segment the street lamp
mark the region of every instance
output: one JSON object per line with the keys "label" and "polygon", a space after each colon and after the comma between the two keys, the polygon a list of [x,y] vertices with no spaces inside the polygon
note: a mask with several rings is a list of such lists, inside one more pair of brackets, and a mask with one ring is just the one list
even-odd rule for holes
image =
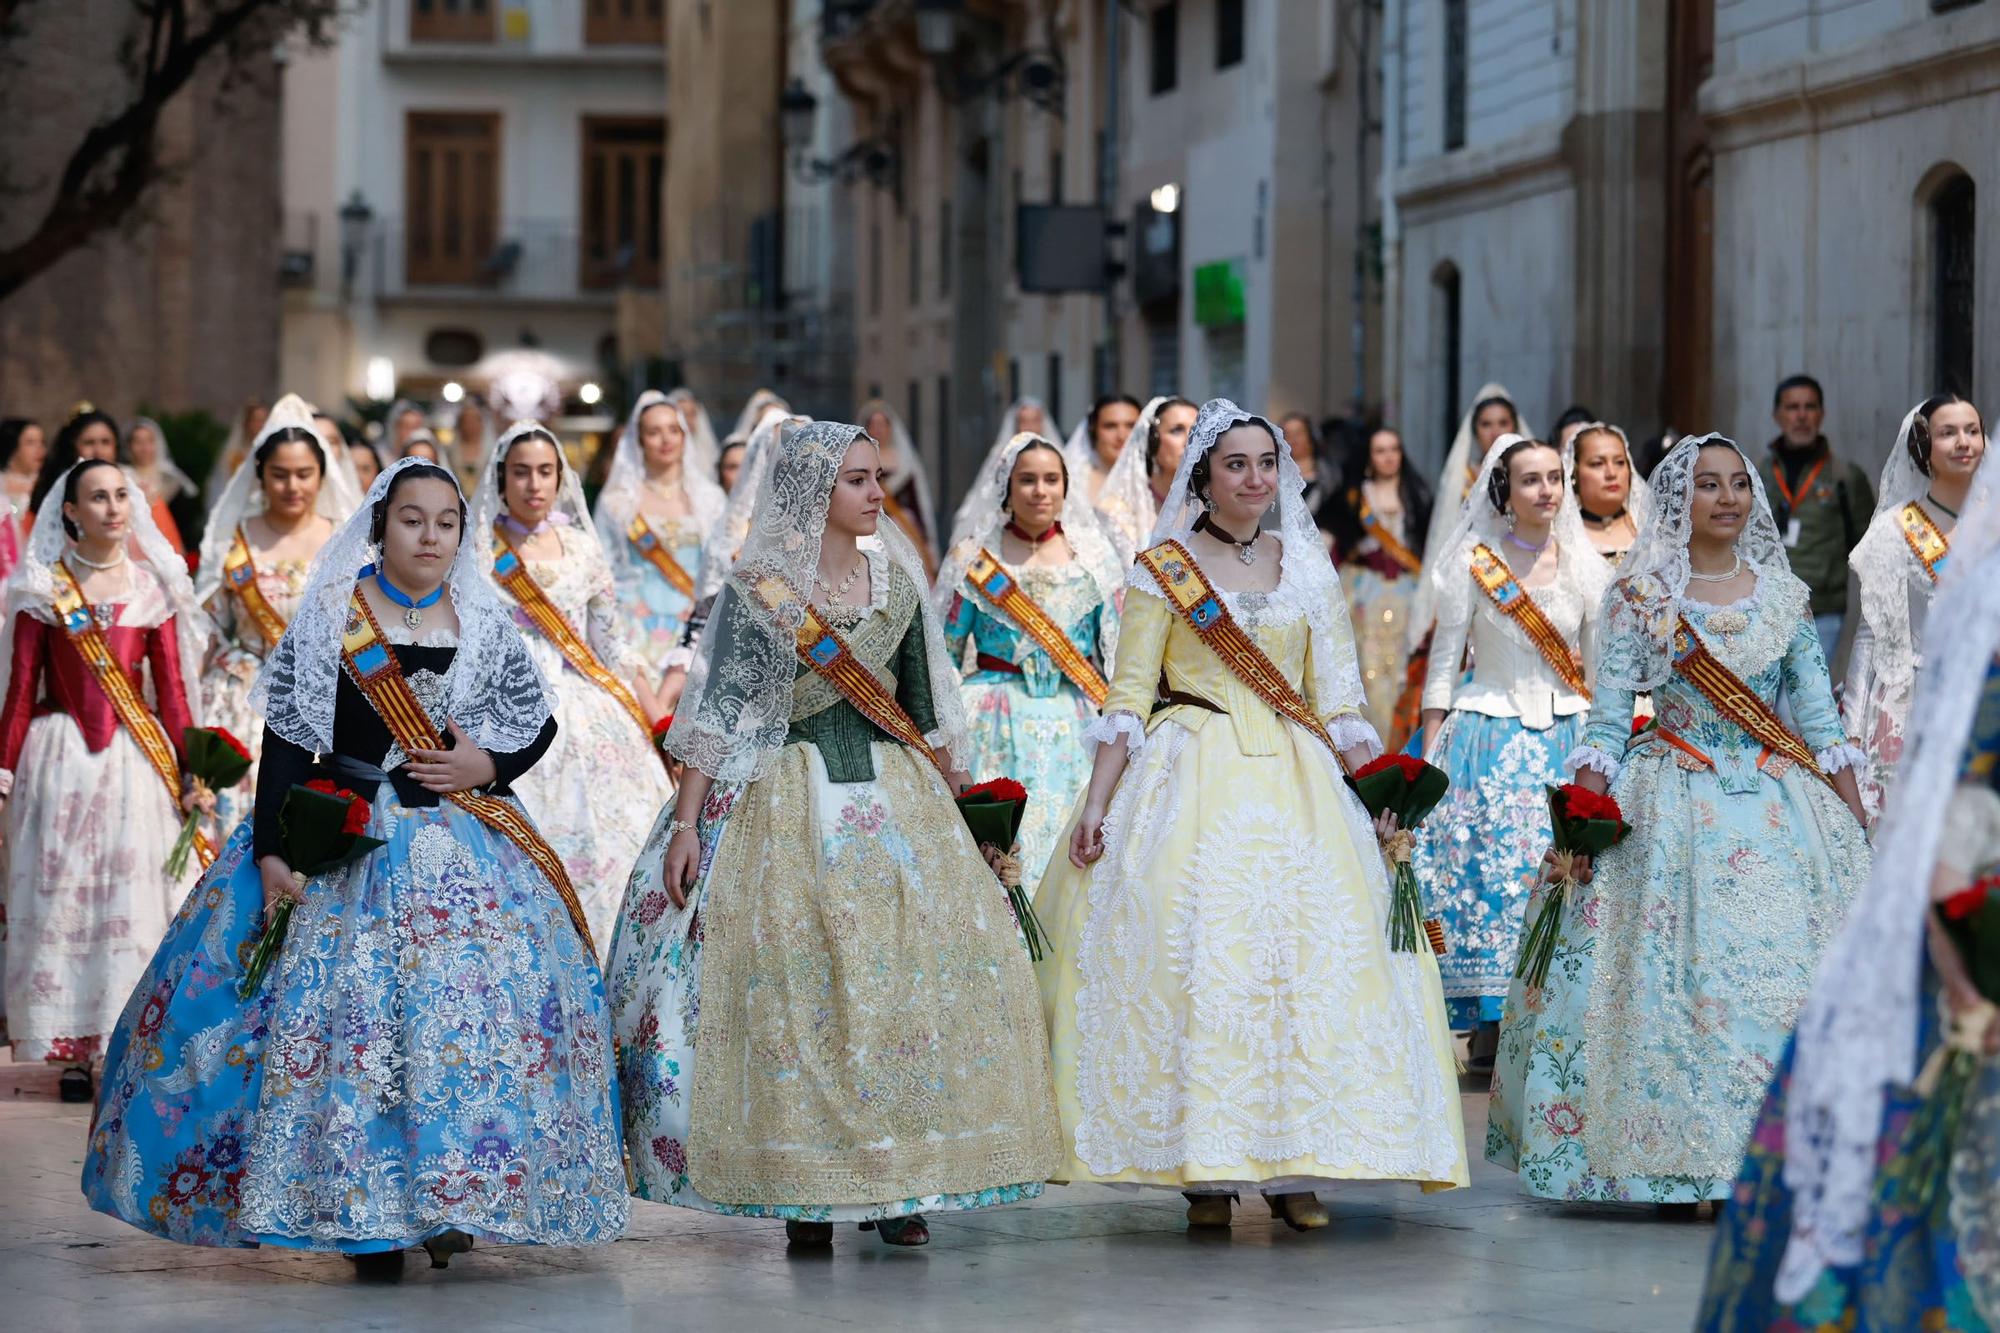
{"label": "street lamp", "polygon": [[844,184],[863,178],[876,187],[900,192],[900,152],[892,135],[878,135],[857,142],[830,159],[816,157],[809,152],[818,100],[799,78],[794,76],[782,90],[779,101],[781,140],[794,174],[802,183],[813,184],[835,179]]}
{"label": "street lamp", "polygon": [[343,298],[351,295],[354,279],[358,270],[362,254],[367,246],[374,212],[357,187],[338,211],[342,241],[342,258],[341,269]]}

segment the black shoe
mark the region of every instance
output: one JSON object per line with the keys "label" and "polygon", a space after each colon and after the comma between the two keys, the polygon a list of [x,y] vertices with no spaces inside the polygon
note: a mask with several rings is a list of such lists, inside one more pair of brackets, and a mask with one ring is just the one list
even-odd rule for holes
{"label": "black shoe", "polygon": [[349,1260],[353,1263],[357,1279],[362,1282],[387,1284],[399,1282],[403,1275],[405,1251],[399,1249],[348,1255]]}
{"label": "black shoe", "polygon": [[1467,1071],[1476,1074],[1490,1074],[1495,1066],[1499,1037],[1498,1022],[1481,1022],[1473,1030],[1468,1041]]}
{"label": "black shoe", "polygon": [[59,1099],[62,1103],[75,1104],[87,1104],[94,1100],[95,1085],[91,1071],[86,1066],[71,1066],[63,1071],[59,1079]]}
{"label": "black shoe", "polygon": [[1698,1220],[1700,1203],[1663,1203],[1655,1205],[1662,1220],[1678,1222],[1692,1222]]}
{"label": "black shoe", "polygon": [[432,1269],[447,1268],[452,1255],[470,1251],[474,1244],[474,1237],[458,1229],[448,1229],[422,1242],[423,1246],[429,1255]]}
{"label": "black shoe", "polygon": [[[788,1243],[799,1248],[831,1248],[834,1226],[829,1222],[788,1219],[785,1224]],[[863,1224],[864,1230],[869,1224]]]}

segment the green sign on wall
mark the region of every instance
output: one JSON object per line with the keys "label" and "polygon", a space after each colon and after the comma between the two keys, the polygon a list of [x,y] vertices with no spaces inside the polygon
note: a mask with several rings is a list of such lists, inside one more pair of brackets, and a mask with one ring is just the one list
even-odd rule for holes
{"label": "green sign on wall", "polygon": [[1240,325],[1246,322],[1245,297],[1245,280],[1242,260],[1232,259],[1197,265],[1194,271],[1194,317],[1196,325],[1206,328]]}

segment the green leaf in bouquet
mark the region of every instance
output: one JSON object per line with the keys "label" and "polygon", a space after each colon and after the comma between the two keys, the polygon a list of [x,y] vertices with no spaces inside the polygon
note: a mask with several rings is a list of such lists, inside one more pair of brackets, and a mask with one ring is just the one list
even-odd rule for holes
{"label": "green leaf in bouquet", "polygon": [[1404,807],[1408,793],[1408,783],[1399,769],[1391,767],[1362,777],[1348,776],[1347,781],[1371,815],[1378,815],[1385,810],[1399,811]]}
{"label": "green leaf in bouquet", "polygon": [[1629,825],[1621,821],[1599,820],[1570,820],[1567,826],[1569,850],[1592,856],[1599,855],[1621,841],[1630,830]]}
{"label": "green leaf in bouquet", "polygon": [[1441,801],[1450,789],[1450,778],[1440,767],[1426,764],[1425,769],[1410,785],[1402,820],[1405,827],[1413,827],[1423,821]]}
{"label": "green leaf in bouquet", "polygon": [[1019,803],[980,800],[976,801],[961,800],[958,807],[976,844],[990,845],[1009,852],[1016,842],[1020,822],[1017,813]]}
{"label": "green leaf in bouquet", "polygon": [[251,766],[250,760],[210,728],[190,727],[183,730],[183,747],[186,754],[188,771],[202,780],[213,790],[219,791],[234,787],[246,777]]}

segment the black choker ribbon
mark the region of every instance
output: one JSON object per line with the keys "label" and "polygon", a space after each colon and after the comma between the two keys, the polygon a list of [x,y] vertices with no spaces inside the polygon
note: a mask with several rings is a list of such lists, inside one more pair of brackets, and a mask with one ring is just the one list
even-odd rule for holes
{"label": "black choker ribbon", "polygon": [[1626,516],[1629,508],[1622,506],[1613,514],[1606,516],[1600,516],[1585,508],[1579,502],[1579,511],[1582,518],[1585,522],[1605,526],[1609,525]]}
{"label": "black choker ribbon", "polygon": [[1218,538],[1239,548],[1246,549],[1254,545],[1261,531],[1254,533],[1248,541],[1237,538],[1214,522],[1210,514],[1205,510],[1197,519],[1193,526],[1194,531],[1206,531]]}

